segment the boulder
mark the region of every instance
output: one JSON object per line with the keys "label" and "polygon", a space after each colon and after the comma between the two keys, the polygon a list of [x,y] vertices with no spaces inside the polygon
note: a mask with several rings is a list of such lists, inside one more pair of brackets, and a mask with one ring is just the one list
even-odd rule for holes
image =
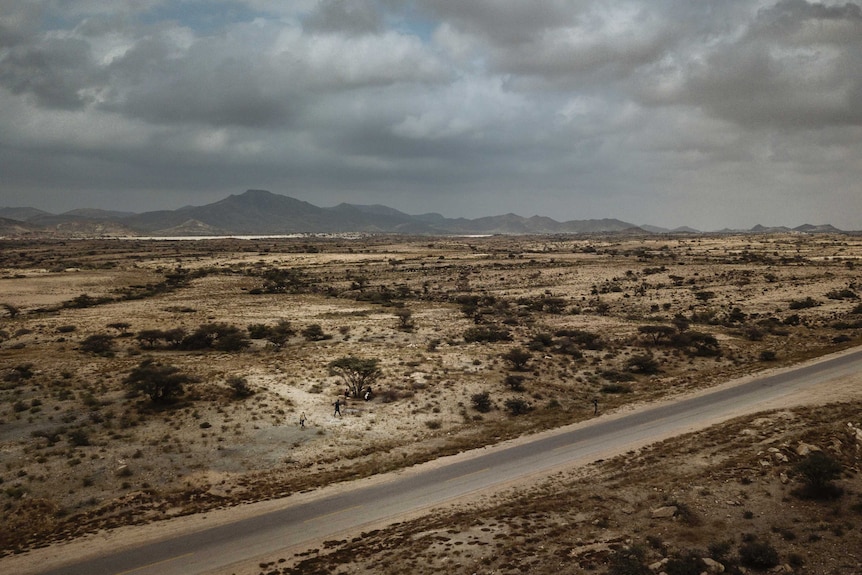
{"label": "boulder", "polygon": [[675,516],[678,510],[677,506],[664,506],[651,510],[651,518],[671,518]]}
{"label": "boulder", "polygon": [[822,451],[819,447],[809,444],[800,441],[796,449],[796,453],[800,456],[806,456],[815,451]]}

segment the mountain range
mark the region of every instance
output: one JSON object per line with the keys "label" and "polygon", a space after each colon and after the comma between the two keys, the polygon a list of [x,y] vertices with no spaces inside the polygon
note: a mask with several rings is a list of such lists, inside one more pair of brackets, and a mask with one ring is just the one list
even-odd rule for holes
{"label": "mountain range", "polygon": [[[523,217],[512,213],[475,219],[448,218],[436,213],[410,215],[384,205],[359,205],[343,203],[333,207],[323,208],[304,201],[262,190],[249,190],[206,205],[137,213],[89,209],[78,209],[60,214],[54,214],[33,208],[0,208],[0,236],[44,235],[63,236],[209,236],[232,235],[278,235],[304,233],[394,233],[415,235],[544,234],[631,233],[700,233],[692,228],[665,229],[653,226],[640,226],[615,219],[574,220],[562,222],[543,216]],[[798,228],[766,228],[758,225],[749,232],[777,232],[836,233],[841,231],[829,225],[819,226],[805,225]]]}

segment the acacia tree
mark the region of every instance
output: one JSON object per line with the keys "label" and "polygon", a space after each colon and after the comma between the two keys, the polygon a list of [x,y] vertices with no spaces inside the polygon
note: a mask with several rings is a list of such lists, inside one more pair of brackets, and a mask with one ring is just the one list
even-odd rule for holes
{"label": "acacia tree", "polygon": [[183,393],[183,386],[188,383],[195,382],[194,378],[186,374],[181,373],[178,367],[156,362],[154,358],[146,358],[128,374],[124,382],[139,391],[147,395],[155,403],[166,403]]}
{"label": "acacia tree", "polygon": [[644,325],[638,327],[638,332],[651,338],[654,345],[658,345],[661,340],[665,340],[676,333],[676,328],[671,326],[661,325]]}
{"label": "acacia tree", "polygon": [[406,331],[412,331],[414,327],[414,323],[412,317],[412,311],[406,308],[400,308],[395,311],[395,314],[399,321],[399,329]]}
{"label": "acacia tree", "polygon": [[532,354],[521,348],[516,347],[501,356],[501,358],[510,363],[513,369],[520,371],[525,369],[527,364],[532,357]]}
{"label": "acacia tree", "polygon": [[374,358],[360,358],[352,356],[344,356],[333,361],[328,364],[331,371],[339,375],[347,386],[349,391],[353,397],[359,397],[362,392],[365,388],[370,388],[376,381],[382,373],[379,367],[379,360]]}

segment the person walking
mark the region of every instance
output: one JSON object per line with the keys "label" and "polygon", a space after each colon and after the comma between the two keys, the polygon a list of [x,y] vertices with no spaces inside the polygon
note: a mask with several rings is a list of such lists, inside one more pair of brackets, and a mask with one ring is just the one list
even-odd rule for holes
{"label": "person walking", "polygon": [[334,406],[335,410],[334,411],[334,415],[341,416],[341,401],[340,399],[336,399]]}
{"label": "person walking", "polygon": [[305,429],[306,415],[303,411],[300,416],[299,421],[301,428]]}

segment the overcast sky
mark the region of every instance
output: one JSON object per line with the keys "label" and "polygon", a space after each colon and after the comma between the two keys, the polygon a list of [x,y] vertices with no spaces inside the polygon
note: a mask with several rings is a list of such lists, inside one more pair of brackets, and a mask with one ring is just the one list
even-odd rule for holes
{"label": "overcast sky", "polygon": [[558,220],[612,217],[638,224],[712,229],[828,222],[843,229],[862,229],[862,3],[794,0],[640,0],[624,1],[556,0],[135,0],[0,0],[0,206],[31,206],[57,213],[82,206],[139,212],[206,204],[255,187],[322,205],[380,203],[411,213],[439,212],[447,216],[546,215]]}

